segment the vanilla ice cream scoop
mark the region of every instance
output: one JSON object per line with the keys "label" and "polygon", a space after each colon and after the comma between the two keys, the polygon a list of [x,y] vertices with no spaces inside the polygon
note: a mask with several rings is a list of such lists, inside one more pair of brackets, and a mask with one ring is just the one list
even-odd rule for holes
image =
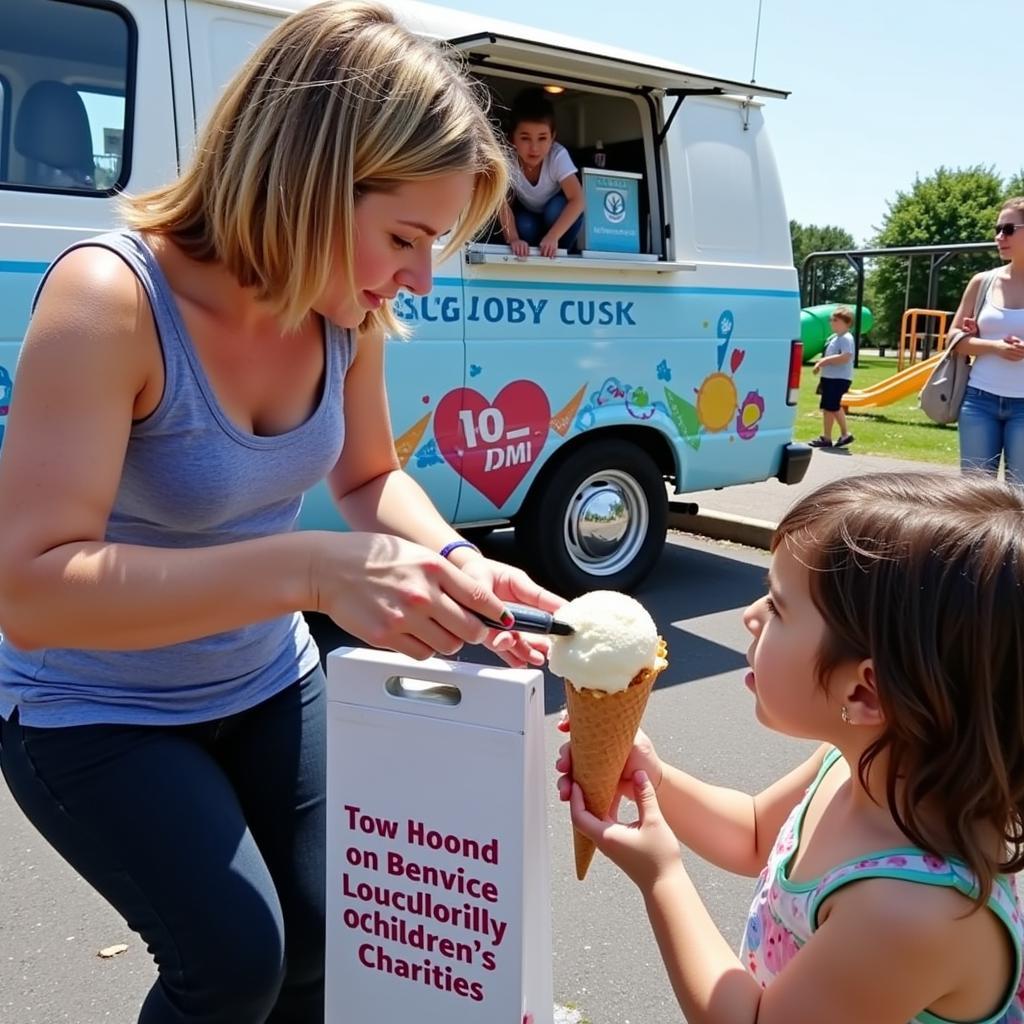
{"label": "vanilla ice cream scoop", "polygon": [[559,609],[556,618],[574,628],[570,636],[553,636],[549,658],[550,671],[568,680],[576,687],[612,693],[625,690],[640,671],[655,668],[659,643],[656,625],[644,607],[634,599],[622,593],[610,591],[595,591],[582,595]]}

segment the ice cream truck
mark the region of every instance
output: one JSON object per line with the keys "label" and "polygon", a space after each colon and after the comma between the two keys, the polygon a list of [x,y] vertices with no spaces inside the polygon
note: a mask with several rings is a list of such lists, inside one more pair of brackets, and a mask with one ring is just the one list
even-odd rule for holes
{"label": "ice cream truck", "polygon": [[[665,542],[670,495],[774,478],[790,484],[802,479],[811,451],[791,441],[800,368],[798,287],[780,184],[762,110],[786,93],[697,72],[682,65],[477,14],[397,0],[390,4],[408,28],[461,52],[470,70],[489,89],[497,119],[526,87],[548,89],[556,111],[557,135],[579,167],[586,205],[578,249],[519,259],[493,233],[438,262],[429,295],[398,294],[394,310],[412,336],[387,342],[388,388],[396,447],[402,466],[419,481],[452,524],[470,531],[513,525],[519,553],[538,576],[566,594],[593,588],[631,589],[652,569]],[[198,126],[226,81],[276,21],[308,0],[2,0],[0,15],[0,440],[34,290],[50,260],[73,241],[115,226],[117,193],[149,189],[173,177],[189,159]],[[301,526],[343,528],[324,487],[306,495]]]}

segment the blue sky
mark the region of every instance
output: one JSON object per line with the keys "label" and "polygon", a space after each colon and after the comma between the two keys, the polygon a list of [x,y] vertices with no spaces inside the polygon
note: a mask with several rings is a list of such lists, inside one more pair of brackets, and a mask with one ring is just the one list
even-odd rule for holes
{"label": "blue sky", "polygon": [[[762,84],[791,91],[787,100],[768,100],[765,113],[784,187],[789,216],[805,223],[840,225],[863,243],[882,222],[888,200],[940,166],[992,165],[1004,178],[1024,167],[1024,4],[1016,0],[863,0],[841,5],[825,0],[763,0],[757,79]],[[750,77],[758,0],[449,0],[437,0],[452,7],[481,12],[662,57],[713,74],[746,82]]]}

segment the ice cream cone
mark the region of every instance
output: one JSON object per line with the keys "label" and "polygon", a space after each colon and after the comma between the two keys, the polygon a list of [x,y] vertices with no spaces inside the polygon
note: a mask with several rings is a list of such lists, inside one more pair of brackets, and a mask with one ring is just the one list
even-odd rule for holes
{"label": "ice cream cone", "polygon": [[[586,808],[597,817],[604,817],[610,809],[654,683],[667,664],[667,646],[660,637],[655,667],[641,670],[625,690],[612,693],[576,687],[570,680],[564,680],[570,726],[572,777],[581,788]],[[595,844],[575,829],[573,835],[577,878],[584,880],[595,851]]]}

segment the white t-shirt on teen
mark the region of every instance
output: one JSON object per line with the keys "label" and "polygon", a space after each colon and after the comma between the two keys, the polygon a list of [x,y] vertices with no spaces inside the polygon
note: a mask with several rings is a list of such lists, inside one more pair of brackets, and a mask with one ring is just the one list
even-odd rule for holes
{"label": "white t-shirt on teen", "polygon": [[561,181],[576,173],[577,169],[565,147],[554,141],[542,164],[537,183],[533,184],[527,180],[517,161],[513,171],[513,185],[515,196],[526,208],[535,212],[541,212],[548,201],[561,190]]}

